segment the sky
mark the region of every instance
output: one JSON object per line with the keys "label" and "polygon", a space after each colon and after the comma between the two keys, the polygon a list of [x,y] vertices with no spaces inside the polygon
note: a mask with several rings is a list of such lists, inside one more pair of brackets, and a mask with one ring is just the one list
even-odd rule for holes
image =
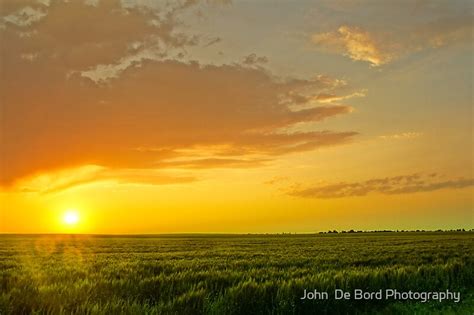
{"label": "sky", "polygon": [[286,232],[307,233],[331,230],[435,229],[474,228],[473,203],[474,182],[473,165],[473,3],[469,1],[377,1],[373,0],[265,1],[196,0],[176,1],[117,0],[3,0],[0,5],[0,233],[275,233]]}

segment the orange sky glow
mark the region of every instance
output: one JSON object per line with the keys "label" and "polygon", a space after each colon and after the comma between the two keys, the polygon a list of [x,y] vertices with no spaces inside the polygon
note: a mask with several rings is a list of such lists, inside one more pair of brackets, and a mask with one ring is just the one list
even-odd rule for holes
{"label": "orange sky glow", "polygon": [[410,3],[395,1],[276,1],[272,6],[265,2],[238,1],[52,0],[4,0],[0,7],[0,233],[216,233],[310,232],[346,229],[376,230],[389,229],[432,229],[473,228],[473,163],[472,96],[473,42],[472,5],[467,1],[421,1]]}

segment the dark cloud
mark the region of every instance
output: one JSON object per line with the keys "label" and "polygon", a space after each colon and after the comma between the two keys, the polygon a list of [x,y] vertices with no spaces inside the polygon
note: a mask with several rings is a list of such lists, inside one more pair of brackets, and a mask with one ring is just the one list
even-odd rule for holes
{"label": "dark cloud", "polygon": [[216,44],[222,41],[222,39],[218,37],[214,38],[213,38],[208,41],[204,46],[204,47],[208,47],[212,45]]}
{"label": "dark cloud", "polygon": [[264,56],[258,56],[254,53],[252,53],[244,58],[243,60],[243,64],[248,65],[259,65],[264,64],[268,62],[268,58]]}
{"label": "dark cloud", "polygon": [[474,179],[464,179],[464,178],[444,180],[434,180],[435,176],[432,174],[425,176],[417,174],[411,175],[372,179],[360,182],[345,182],[308,187],[304,188],[297,186],[289,191],[288,194],[294,196],[308,198],[317,198],[321,199],[360,196],[364,196],[370,193],[375,193],[391,195],[394,194],[401,194],[433,191],[443,189],[459,189],[467,187],[474,186]]}

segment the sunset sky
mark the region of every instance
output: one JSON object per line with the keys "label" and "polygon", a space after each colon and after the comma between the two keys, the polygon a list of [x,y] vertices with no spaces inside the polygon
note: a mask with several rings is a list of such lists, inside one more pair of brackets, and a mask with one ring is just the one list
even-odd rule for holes
{"label": "sunset sky", "polygon": [[416,1],[334,0],[304,1],[248,1],[56,0],[0,0],[0,203],[0,233],[157,233],[198,232],[251,233],[264,232],[312,232],[331,229],[429,229],[474,228],[473,203],[474,182],[473,165],[473,1]]}

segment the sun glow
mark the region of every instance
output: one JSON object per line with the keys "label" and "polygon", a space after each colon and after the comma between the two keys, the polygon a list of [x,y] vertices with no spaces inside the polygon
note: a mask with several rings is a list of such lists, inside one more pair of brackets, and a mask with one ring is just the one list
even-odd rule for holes
{"label": "sun glow", "polygon": [[79,213],[75,210],[67,210],[64,214],[63,218],[63,222],[67,225],[72,226],[76,225],[79,222],[80,218]]}

